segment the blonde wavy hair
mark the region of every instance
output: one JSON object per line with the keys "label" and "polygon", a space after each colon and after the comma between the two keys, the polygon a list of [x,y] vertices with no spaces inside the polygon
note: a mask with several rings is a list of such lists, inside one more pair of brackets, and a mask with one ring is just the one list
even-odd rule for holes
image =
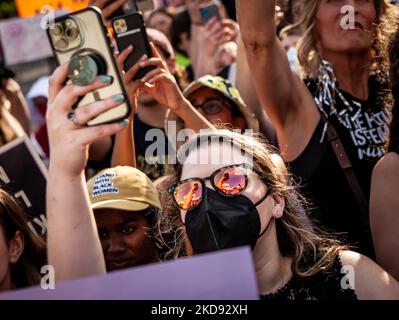
{"label": "blonde wavy hair", "polygon": [[[202,132],[192,138],[179,149],[179,154],[188,155],[190,151],[202,144],[216,141],[226,143],[230,143],[240,151],[253,156],[253,169],[273,192],[282,196],[285,201],[285,206],[283,216],[275,221],[279,248],[283,256],[293,258],[292,270],[294,274],[303,277],[311,276],[322,270],[329,269],[341,251],[348,249],[330,236],[323,235],[310,221],[306,213],[309,207],[305,200],[300,194],[281,157],[263,139],[260,135],[243,135],[226,130],[219,130],[215,131]],[[170,255],[177,257],[185,247],[186,237],[181,219],[180,212],[174,204],[172,198],[164,191],[161,198],[163,209],[158,218],[157,228],[162,240],[164,234],[172,234],[173,241],[163,243],[170,248]],[[175,173],[167,179],[169,185],[181,179],[182,165],[178,163]],[[302,264],[306,260],[306,265]]]}
{"label": "blonde wavy hair", "polygon": [[[298,59],[302,67],[302,72],[304,77],[314,77],[318,76],[318,70],[322,59],[318,50],[318,43],[317,34],[315,28],[315,18],[319,6],[320,0],[299,0],[295,11],[297,16],[296,23],[287,27],[282,30],[282,34],[289,32],[290,30],[297,29],[301,30],[303,35],[297,45],[298,55]],[[377,20],[376,18],[377,34],[371,50],[373,61],[372,68],[379,69],[386,73],[388,64],[386,57],[382,54],[394,29],[389,22],[395,15],[395,11],[394,6],[390,5],[384,0],[374,0],[374,4],[377,11]]]}

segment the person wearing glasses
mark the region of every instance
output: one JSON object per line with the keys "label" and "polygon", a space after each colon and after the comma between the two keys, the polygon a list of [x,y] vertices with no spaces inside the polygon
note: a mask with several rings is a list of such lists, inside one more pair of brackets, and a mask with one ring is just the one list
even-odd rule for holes
{"label": "person wearing glasses", "polygon": [[[386,71],[387,56],[382,53],[388,37],[394,30],[395,9],[384,0],[362,1],[298,0],[297,22],[289,29],[299,29],[304,33],[298,44],[298,58],[303,73],[301,78],[292,71],[284,48],[276,35],[275,10],[276,0],[236,0],[238,19],[247,58],[258,96],[267,114],[275,127],[282,154],[290,169],[301,183],[301,189],[316,206],[311,215],[332,232],[340,233],[361,252],[374,260],[375,254],[370,228],[368,208],[372,171],[375,164],[384,155],[390,114],[388,77]],[[347,16],[344,7],[352,9],[354,14],[351,25],[345,24]]]}
{"label": "person wearing glasses", "polygon": [[[367,257],[348,250],[348,247],[316,230],[309,222],[306,215],[306,206],[278,156],[268,145],[253,136],[243,135],[226,130],[218,130],[201,133],[191,138],[180,148],[179,153],[184,156],[181,164],[177,165],[175,176],[176,182],[168,188],[174,203],[180,210],[178,216],[174,216],[164,209],[168,207],[165,203],[161,224],[172,225],[177,229],[184,227],[195,254],[205,253],[242,246],[251,246],[261,298],[265,300],[342,300],[369,299],[399,299],[399,284],[386,272]],[[185,198],[196,185],[196,196],[199,200],[189,202],[180,200]],[[232,188],[238,191],[231,195]],[[214,158],[216,150],[219,157]],[[201,154],[201,163],[198,159]]]}
{"label": "person wearing glasses", "polygon": [[[174,152],[173,147],[169,141],[167,135],[168,128],[164,127],[167,116],[172,109],[179,119],[184,119],[184,124],[177,132],[184,127],[197,131],[203,128],[209,128],[211,125],[201,113],[192,106],[181,90],[175,77],[176,67],[174,51],[165,35],[155,29],[147,28],[147,32],[152,44],[153,58],[144,57],[128,70],[124,70],[123,75],[125,86],[132,106],[137,106],[133,113],[129,122],[129,128],[116,136],[111,166],[114,167],[119,165],[136,167],[147,175],[152,180],[156,180],[168,174],[170,168],[169,161],[169,155]],[[122,71],[124,62],[135,49],[131,46],[119,54],[118,59],[119,66]],[[148,66],[155,68],[141,79],[134,81],[133,79],[139,69]],[[163,147],[147,155],[147,151],[155,142]]]}
{"label": "person wearing glasses", "polygon": [[[301,199],[278,158],[266,145],[249,136],[224,130],[214,130],[190,139],[180,150],[184,155],[186,150],[190,151],[177,168],[175,183],[168,190],[178,204],[194,186],[196,200],[186,202],[176,216],[168,215],[168,205],[161,203],[163,219],[173,220],[170,226],[180,227],[184,225],[195,253],[207,252],[244,245],[251,245],[260,294],[267,299],[399,299],[399,286],[395,280],[368,258],[349,251],[334,241],[315,234],[309,226]],[[77,127],[68,117],[74,103],[79,96],[108,85],[100,79],[88,87],[64,87],[68,69],[63,65],[56,70],[50,81],[49,108],[47,116],[51,154],[46,196],[48,224],[48,251],[49,263],[56,269],[56,281],[106,273],[106,265],[84,176],[84,170],[87,163],[89,145],[94,141],[120,132],[127,125],[126,121],[94,127],[85,126],[93,117],[120,104],[111,98],[87,106],[87,112],[76,110],[76,119],[81,126]],[[205,148],[216,140],[217,151],[224,161],[212,162],[210,149]],[[199,164],[195,162],[198,152],[202,152],[208,160]],[[240,188],[240,192],[234,195],[224,194],[232,187]],[[216,182],[229,173],[229,178],[217,189]],[[350,271],[347,281],[341,281],[345,275],[340,273],[343,267]]]}
{"label": "person wearing glasses", "polygon": [[[232,129],[237,129],[243,132],[247,129],[259,132],[259,123],[254,114],[248,108],[240,95],[238,90],[227,80],[221,77],[217,76],[206,75],[191,83],[183,92],[185,97],[192,105],[202,115],[214,126],[223,126]],[[178,130],[184,128],[183,120],[176,115],[172,110],[168,110],[166,115],[167,121],[177,121],[177,126]]]}

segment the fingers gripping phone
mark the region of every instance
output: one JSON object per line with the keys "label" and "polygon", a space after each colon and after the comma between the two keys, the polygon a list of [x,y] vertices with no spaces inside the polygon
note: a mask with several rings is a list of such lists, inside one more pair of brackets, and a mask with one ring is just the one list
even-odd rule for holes
{"label": "fingers gripping phone", "polygon": [[[127,71],[141,59],[143,55],[147,55],[150,59],[153,56],[149,42],[145,26],[143,17],[141,13],[134,13],[117,18],[112,21],[112,26],[114,31],[115,37],[119,52],[123,51],[131,45],[133,45],[134,49],[131,55],[126,60],[124,63],[124,70]],[[139,70],[134,78],[134,80],[140,79],[146,75],[151,70],[155,69],[155,67],[146,67]]]}
{"label": "fingers gripping phone", "polygon": [[220,10],[217,4],[212,4],[200,8],[200,12],[202,19],[203,24],[205,25],[211,18],[215,17],[219,20],[221,20]]}
{"label": "fingers gripping phone", "polygon": [[[97,76],[106,75],[111,76],[113,80],[110,86],[99,89],[80,98],[74,108],[80,107],[118,94],[122,94],[127,97],[121,76],[114,56],[111,42],[107,31],[102,21],[101,12],[97,7],[89,7],[88,8],[55,19],[53,28],[48,28],[47,32],[57,64],[68,63],[68,73],[69,79],[68,83],[72,83],[83,86],[92,83]],[[92,126],[107,123],[117,122],[129,116],[131,109],[128,98],[124,103],[113,109],[105,112],[86,124]]]}

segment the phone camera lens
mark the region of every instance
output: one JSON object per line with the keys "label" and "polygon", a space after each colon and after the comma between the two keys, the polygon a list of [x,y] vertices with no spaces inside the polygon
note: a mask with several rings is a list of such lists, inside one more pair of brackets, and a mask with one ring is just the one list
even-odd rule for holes
{"label": "phone camera lens", "polygon": [[62,50],[67,48],[69,43],[68,42],[65,38],[60,38],[60,39],[56,41],[55,46],[57,48]]}
{"label": "phone camera lens", "polygon": [[62,31],[62,27],[60,25],[56,25],[52,30],[53,35],[57,36],[61,35]]}
{"label": "phone camera lens", "polygon": [[65,33],[67,37],[71,40],[75,40],[78,37],[79,33],[77,29],[78,28],[71,28],[67,29]]}

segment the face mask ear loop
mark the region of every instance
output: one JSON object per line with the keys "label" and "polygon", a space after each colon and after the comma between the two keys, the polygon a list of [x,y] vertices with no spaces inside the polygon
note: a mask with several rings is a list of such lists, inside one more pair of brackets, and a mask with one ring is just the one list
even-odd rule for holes
{"label": "face mask ear loop", "polygon": [[271,193],[271,192],[269,189],[264,196],[257,202],[254,204],[255,206],[256,207],[262,203]]}
{"label": "face mask ear loop", "polygon": [[[256,207],[260,204],[271,194],[271,190],[269,189],[264,196],[265,197],[263,197],[255,204],[255,208]],[[274,219],[275,218],[271,218],[268,224],[264,230],[258,237],[258,239],[264,235],[268,229]]]}

